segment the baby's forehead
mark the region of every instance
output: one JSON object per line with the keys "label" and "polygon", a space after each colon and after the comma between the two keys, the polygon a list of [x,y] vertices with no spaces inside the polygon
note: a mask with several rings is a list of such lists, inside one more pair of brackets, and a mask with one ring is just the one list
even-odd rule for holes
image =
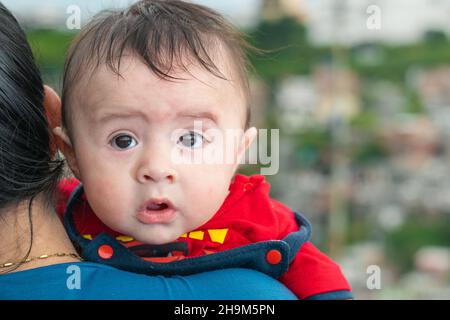
{"label": "baby's forehead", "polygon": [[107,109],[150,107],[153,111],[158,111],[161,115],[168,114],[195,112],[207,113],[220,115],[226,113],[240,112],[239,109],[245,109],[245,102],[238,85],[235,81],[220,78],[195,63],[185,64],[186,68],[179,66],[175,67],[171,73],[172,78],[163,79],[150,70],[140,59],[133,56],[124,56],[120,65],[120,77],[116,74],[105,64],[98,67],[89,78],[85,85],[83,105],[87,106],[90,114],[96,117],[99,112],[103,112],[102,108]]}

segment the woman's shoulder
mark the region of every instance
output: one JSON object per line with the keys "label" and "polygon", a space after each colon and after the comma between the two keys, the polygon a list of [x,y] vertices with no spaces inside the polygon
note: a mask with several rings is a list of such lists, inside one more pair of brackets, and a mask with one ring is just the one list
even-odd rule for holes
{"label": "woman's shoulder", "polygon": [[0,299],[139,299],[174,300],[193,299],[223,299],[227,300],[242,299],[295,299],[292,293],[277,281],[263,274],[248,269],[231,269],[219,270],[187,276],[179,276],[167,277],[142,275],[119,270],[112,267],[100,264],[87,262],[79,263],[63,263],[4,275],[0,275],[0,288],[9,288],[5,290],[0,290]]}

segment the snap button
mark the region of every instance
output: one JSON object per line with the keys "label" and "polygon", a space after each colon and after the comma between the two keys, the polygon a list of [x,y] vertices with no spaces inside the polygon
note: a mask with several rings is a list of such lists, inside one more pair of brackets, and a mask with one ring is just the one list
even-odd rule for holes
{"label": "snap button", "polygon": [[280,251],[275,249],[271,249],[273,250],[269,250],[266,255],[266,260],[269,264],[274,265],[275,265],[280,263],[282,259],[282,255]]}
{"label": "snap button", "polygon": [[103,259],[110,259],[113,255],[114,252],[112,247],[108,245],[101,245],[98,249],[98,255]]}

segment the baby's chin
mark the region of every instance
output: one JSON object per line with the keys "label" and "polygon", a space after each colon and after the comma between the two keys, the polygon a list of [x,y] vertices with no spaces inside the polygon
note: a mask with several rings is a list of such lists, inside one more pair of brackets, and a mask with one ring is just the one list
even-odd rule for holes
{"label": "baby's chin", "polygon": [[135,240],[136,240],[144,244],[155,245],[160,245],[169,243],[174,242],[180,237],[181,237],[182,233],[180,234],[176,233],[172,234],[161,232],[162,233],[156,232],[155,232],[150,235],[149,234],[139,235],[137,234],[134,236]]}

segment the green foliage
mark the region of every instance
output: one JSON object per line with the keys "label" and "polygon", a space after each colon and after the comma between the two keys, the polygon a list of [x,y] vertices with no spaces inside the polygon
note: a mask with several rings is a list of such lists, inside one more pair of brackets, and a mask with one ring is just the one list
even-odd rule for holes
{"label": "green foliage", "polygon": [[429,44],[440,43],[442,43],[447,41],[447,37],[446,33],[440,30],[428,30],[424,35],[424,41]]}
{"label": "green foliage", "polygon": [[44,30],[31,30],[26,33],[36,59],[39,66],[45,68],[54,68],[61,69],[63,68],[65,56],[70,43],[74,37],[74,33],[70,33],[52,30]]}
{"label": "green foliage", "polygon": [[308,168],[314,168],[319,169],[318,167],[321,163],[321,159],[326,152],[330,149],[331,139],[330,131],[318,129],[307,130],[296,135],[295,140],[295,152],[294,156],[295,162],[299,167]]}
{"label": "green foliage", "polygon": [[412,66],[432,67],[444,63],[448,62],[448,57],[450,57],[450,40],[440,38],[440,41],[435,36],[432,42],[424,42],[408,45],[399,46],[380,44],[373,44],[374,48],[377,48],[382,55],[382,59],[377,65],[367,65],[357,60],[357,50],[354,50],[350,58],[351,66],[362,78],[369,79],[378,79],[391,80],[399,83],[403,83],[407,70]]}
{"label": "green foliage", "polygon": [[379,126],[379,123],[377,115],[373,112],[365,111],[367,112],[362,112],[356,116],[350,121],[350,125],[353,130],[359,130],[359,131],[363,130],[367,132],[375,132]]}
{"label": "green foliage", "polygon": [[360,144],[354,148],[352,156],[352,163],[360,165],[368,165],[378,161],[386,157],[386,153],[379,142],[376,140],[371,140]]}
{"label": "green foliage", "polygon": [[356,214],[356,212],[361,210],[361,208],[353,208],[352,204],[350,204],[348,209],[349,211],[349,223],[348,230],[345,241],[347,245],[355,244],[355,243],[367,241],[367,238],[370,237],[373,232],[373,227],[370,223],[368,217],[360,214]]}
{"label": "green foliage", "polygon": [[408,90],[407,93],[407,103],[405,107],[407,113],[416,114],[422,114],[425,112],[424,107],[417,92],[416,92],[412,90]]}
{"label": "green foliage", "polygon": [[386,234],[385,242],[388,259],[395,265],[399,267],[400,271],[406,271],[412,269],[414,255],[422,246],[450,246],[450,217],[447,212],[442,215],[434,216],[417,214],[410,216],[403,226],[397,230]]}
{"label": "green foliage", "polygon": [[311,71],[311,59],[313,52],[307,42],[306,37],[306,31],[305,27],[292,18],[288,17],[272,22],[265,21],[261,22],[253,32],[251,32],[250,37],[252,44],[265,52],[262,56],[258,55],[251,55],[250,59],[255,68],[260,76],[267,79],[276,78],[284,75],[291,74],[305,73]]}
{"label": "green foliage", "polygon": [[380,124],[377,116],[374,112],[364,111],[351,120],[350,125],[352,132],[352,137],[358,137],[358,139],[354,138],[352,142],[351,155],[352,163],[356,165],[367,165],[386,157],[387,156],[377,136],[377,134],[380,129]]}
{"label": "green foliage", "polygon": [[76,34],[56,30],[36,29],[28,30],[27,36],[37,63],[42,73],[44,82],[58,91],[60,90],[62,75],[66,53],[71,42],[75,35]]}

